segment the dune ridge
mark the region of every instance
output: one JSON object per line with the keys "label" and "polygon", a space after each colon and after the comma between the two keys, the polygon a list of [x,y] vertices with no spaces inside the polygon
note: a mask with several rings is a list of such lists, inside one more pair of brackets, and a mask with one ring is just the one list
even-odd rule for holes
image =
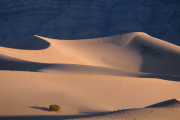
{"label": "dune ridge", "polygon": [[[6,61],[5,56],[12,57],[9,59],[14,62],[11,58],[22,60],[25,62],[30,62],[50,64],[68,64],[85,65],[92,66],[103,67],[122,70],[136,72],[140,72],[161,74],[165,74],[180,75],[180,66],[179,62],[180,58],[180,47],[164,41],[152,37],[144,33],[140,32],[131,33],[115,36],[94,39],[82,40],[60,40],[47,38],[39,36],[34,36],[17,43],[10,48],[0,47],[1,60]],[[35,49],[40,43],[48,48],[39,49],[39,50]],[[41,69],[45,71],[51,71],[46,67]],[[62,71],[57,69],[53,72],[60,72]],[[32,39],[35,42],[28,42]],[[27,48],[26,50],[23,48]],[[18,48],[20,49],[13,49]]]}

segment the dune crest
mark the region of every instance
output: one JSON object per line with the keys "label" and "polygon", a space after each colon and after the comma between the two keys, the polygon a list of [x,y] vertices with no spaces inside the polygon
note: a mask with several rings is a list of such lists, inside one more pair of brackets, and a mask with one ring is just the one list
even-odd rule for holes
{"label": "dune crest", "polygon": [[[11,61],[15,61],[12,59],[17,59],[26,62],[31,62],[39,64],[41,63],[46,64],[71,64],[92,66],[108,68],[129,71],[136,72],[140,72],[161,74],[165,74],[180,75],[180,63],[179,65],[180,57],[180,47],[164,41],[150,36],[145,33],[139,32],[131,33],[120,35],[108,37],[91,39],[77,40],[62,40],[46,38],[41,36],[36,35],[28,38],[22,41],[11,46],[11,48],[0,47],[0,53],[1,55],[0,60],[6,61],[7,60],[6,56],[10,57]],[[49,71],[52,70],[52,66],[50,70],[46,65],[45,67],[37,70]],[[62,72],[62,69],[55,69],[54,72]],[[4,68],[0,68],[2,70]]]}

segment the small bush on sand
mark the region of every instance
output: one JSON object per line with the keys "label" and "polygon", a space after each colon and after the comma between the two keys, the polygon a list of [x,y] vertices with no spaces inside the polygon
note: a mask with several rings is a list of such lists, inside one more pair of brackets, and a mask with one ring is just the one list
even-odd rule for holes
{"label": "small bush on sand", "polygon": [[53,104],[55,105],[50,105],[49,107],[50,111],[56,111],[56,112],[60,110],[60,109],[59,105]]}

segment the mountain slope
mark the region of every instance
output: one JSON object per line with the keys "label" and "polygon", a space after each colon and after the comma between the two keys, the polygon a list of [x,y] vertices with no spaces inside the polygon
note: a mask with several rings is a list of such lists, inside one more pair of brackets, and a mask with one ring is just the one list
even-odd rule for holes
{"label": "mountain slope", "polygon": [[8,46],[13,44],[21,40],[33,35],[38,35],[50,38],[59,39],[85,39],[103,37],[112,36],[132,32],[144,32],[154,37],[168,41],[177,45],[180,45],[180,4],[179,0],[158,0],[154,1],[150,0],[126,0],[128,1],[120,0],[77,0],[37,0],[0,0],[0,46]]}

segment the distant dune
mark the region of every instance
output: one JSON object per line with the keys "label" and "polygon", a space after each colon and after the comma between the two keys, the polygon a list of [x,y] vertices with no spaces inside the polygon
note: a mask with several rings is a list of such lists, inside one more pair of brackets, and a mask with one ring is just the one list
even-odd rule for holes
{"label": "distant dune", "polygon": [[[0,119],[12,119],[10,118],[23,119],[27,118],[30,119],[82,119],[106,119],[119,119],[121,118],[126,120],[131,119],[143,119],[147,120],[151,118],[161,120],[169,119],[176,120],[180,119],[180,109],[178,100],[180,97],[180,47],[178,46],[150,36],[148,34],[140,32],[134,32],[115,36],[91,39],[69,40],[65,40],[53,39],[35,35],[21,41],[9,47],[0,47],[0,102]],[[48,111],[48,106],[51,104],[59,104],[63,111],[56,113]],[[48,115],[48,118],[43,117]],[[38,117],[33,117],[35,115]]]}

